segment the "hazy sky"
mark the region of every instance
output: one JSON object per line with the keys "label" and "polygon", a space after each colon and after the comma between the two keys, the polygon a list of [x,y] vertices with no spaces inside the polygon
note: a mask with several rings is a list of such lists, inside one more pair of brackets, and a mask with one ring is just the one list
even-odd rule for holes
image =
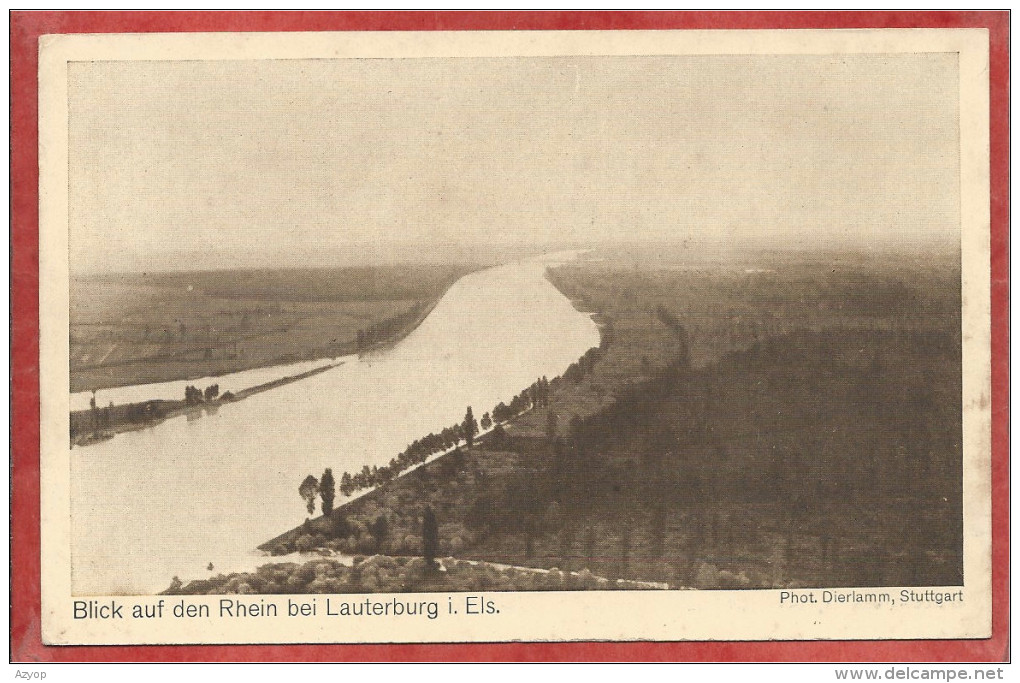
{"label": "hazy sky", "polygon": [[863,242],[949,236],[959,230],[958,80],[956,54],[877,56],[768,56],[407,59],[198,62],[94,62],[69,64],[71,258],[75,268],[161,268],[192,258],[195,266],[323,264],[359,243],[411,242],[426,250],[444,242],[698,239],[776,243],[800,235]]}

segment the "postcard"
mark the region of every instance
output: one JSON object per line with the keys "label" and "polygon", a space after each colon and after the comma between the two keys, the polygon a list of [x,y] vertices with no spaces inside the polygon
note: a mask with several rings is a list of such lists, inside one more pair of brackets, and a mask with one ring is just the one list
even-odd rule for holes
{"label": "postcard", "polygon": [[852,640],[982,638],[991,636],[991,411],[988,31],[983,29],[870,29],[866,30],[327,32],[43,35],[39,47],[42,638],[45,644],[442,643],[521,641]]}

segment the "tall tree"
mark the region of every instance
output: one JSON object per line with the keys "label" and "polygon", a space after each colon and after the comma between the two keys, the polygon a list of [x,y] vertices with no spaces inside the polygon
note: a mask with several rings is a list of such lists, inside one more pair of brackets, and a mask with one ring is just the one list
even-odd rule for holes
{"label": "tall tree", "polygon": [[424,511],[422,524],[423,544],[423,555],[428,569],[434,569],[436,565],[435,559],[439,551],[439,539],[438,524],[434,513],[431,506],[427,506]]}
{"label": "tall tree", "polygon": [[341,478],[340,489],[342,496],[350,496],[354,490],[354,484],[350,473],[345,471]]}
{"label": "tall tree", "polygon": [[389,526],[387,518],[384,514],[380,514],[373,523],[369,524],[369,529],[376,542],[376,551],[381,553],[383,544],[389,531]]}
{"label": "tall tree", "polygon": [[314,476],[308,475],[302,482],[299,487],[299,494],[305,501],[309,515],[314,514],[315,506],[315,498],[319,490],[319,482]]}
{"label": "tall tree", "polygon": [[319,491],[322,501],[322,511],[323,515],[328,515],[332,512],[335,495],[335,483],[331,468],[326,468],[319,482]]}
{"label": "tall tree", "polygon": [[474,435],[478,432],[478,424],[473,415],[472,408],[468,405],[462,427],[464,438],[469,449],[472,447]]}
{"label": "tall tree", "polygon": [[556,413],[550,410],[547,415],[546,428],[546,435],[551,444],[556,437],[557,431],[557,425],[558,419]]}
{"label": "tall tree", "polygon": [[587,559],[589,570],[595,560],[596,540],[596,531],[594,526],[588,526],[585,530],[585,554]]}

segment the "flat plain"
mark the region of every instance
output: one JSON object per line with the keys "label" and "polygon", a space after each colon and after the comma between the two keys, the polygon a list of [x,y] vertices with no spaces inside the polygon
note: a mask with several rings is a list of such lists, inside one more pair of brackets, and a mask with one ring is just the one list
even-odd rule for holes
{"label": "flat plain", "polygon": [[71,392],[216,375],[258,367],[347,354],[365,346],[399,337],[414,327],[452,283],[475,266],[445,265],[441,266],[370,266],[366,267],[112,274],[71,278],[70,336]]}

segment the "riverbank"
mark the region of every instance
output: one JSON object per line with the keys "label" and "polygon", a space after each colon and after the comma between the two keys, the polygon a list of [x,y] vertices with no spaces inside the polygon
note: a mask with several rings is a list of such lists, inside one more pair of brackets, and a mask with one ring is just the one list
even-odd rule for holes
{"label": "riverbank", "polygon": [[426,302],[424,306],[419,306],[416,314],[410,317],[410,320],[384,339],[366,344],[354,341],[354,349],[360,355],[390,349],[417,329],[432,312],[438,304],[442,297],[441,296]]}
{"label": "riverbank", "polygon": [[[303,545],[313,548],[337,550],[338,546],[328,546],[323,537],[336,533],[333,518],[344,514],[340,512],[333,515],[307,519],[305,523],[284,532],[259,545],[256,550],[275,556],[285,555],[300,551]],[[458,445],[434,454],[402,471],[392,482],[410,476],[447,456],[458,457],[462,447]],[[338,510],[342,510],[358,501],[369,501],[380,492],[387,484],[380,484],[355,491],[344,499]],[[482,431],[474,437],[476,447],[480,447],[491,438],[503,438],[508,421]],[[348,550],[355,552],[362,550],[369,552],[363,545],[349,544]],[[413,555],[417,547],[413,545],[407,549]],[[310,546],[303,541],[304,537],[312,538]]]}
{"label": "riverbank", "polygon": [[343,363],[333,363],[298,374],[281,378],[235,392],[228,392],[213,398],[204,399],[198,403],[189,403],[184,400],[157,400],[109,406],[92,410],[72,411],[70,417],[70,447],[83,447],[109,440],[121,433],[151,428],[173,418],[182,416],[199,417],[208,413],[213,413],[225,404],[237,402],[254,395],[310,377],[343,365]]}

